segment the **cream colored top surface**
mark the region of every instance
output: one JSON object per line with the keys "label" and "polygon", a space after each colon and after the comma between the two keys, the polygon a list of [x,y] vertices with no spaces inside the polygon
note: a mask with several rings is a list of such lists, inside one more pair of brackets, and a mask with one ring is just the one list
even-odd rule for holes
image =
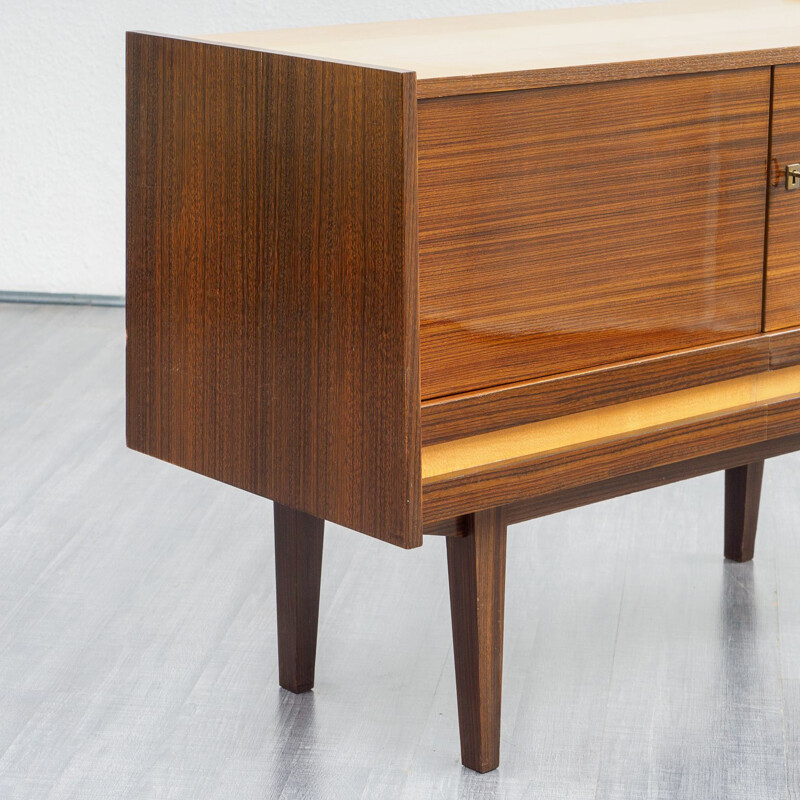
{"label": "cream colored top surface", "polygon": [[533,70],[796,47],[800,44],[800,0],[675,0],[663,2],[375,23],[220,34],[198,37],[211,41],[374,66],[416,71],[419,80]]}

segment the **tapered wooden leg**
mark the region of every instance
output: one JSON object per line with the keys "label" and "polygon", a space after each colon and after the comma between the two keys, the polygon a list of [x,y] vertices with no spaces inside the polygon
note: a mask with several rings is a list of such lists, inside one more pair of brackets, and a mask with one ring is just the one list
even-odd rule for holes
{"label": "tapered wooden leg", "polygon": [[738,562],[745,562],[753,559],[758,517],[764,464],[762,460],[736,468],[727,470],[725,481],[725,557]]}
{"label": "tapered wooden leg", "polygon": [[447,551],[462,762],[465,766],[482,773],[495,769],[499,763],[506,551],[506,525],[502,508],[475,513],[469,517],[467,537],[447,539]]}
{"label": "tapered wooden leg", "polygon": [[314,680],[324,529],[324,520],[274,502],[275,550],[279,676],[280,686],[297,694],[313,688]]}

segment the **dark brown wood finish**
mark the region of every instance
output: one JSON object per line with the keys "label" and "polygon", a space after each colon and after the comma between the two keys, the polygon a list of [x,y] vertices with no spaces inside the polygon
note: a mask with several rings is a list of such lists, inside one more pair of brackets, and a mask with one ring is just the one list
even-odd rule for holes
{"label": "dark brown wood finish", "polygon": [[656,59],[634,60],[519,71],[426,78],[417,81],[417,95],[420,99],[545,88],[572,85],[592,84],[613,81],[734,70],[800,62],[800,46],[776,48]]}
{"label": "dark brown wood finish", "polygon": [[764,466],[764,461],[760,460],[725,471],[725,537],[724,552],[726,558],[740,562],[753,560]]}
{"label": "dark brown wood finish", "polygon": [[467,532],[464,538],[447,539],[447,552],[459,722],[463,764],[481,774],[494,769],[499,765],[506,554],[506,524],[502,509],[497,508],[470,515],[466,520]]}
{"label": "dark brown wood finish", "polygon": [[774,79],[769,202],[764,326],[767,331],[800,325],[800,251],[797,239],[797,222],[800,217],[800,191],[788,192],[785,186],[785,171],[788,164],[800,163],[800,127],[797,122],[800,111],[800,63],[775,67]]}
{"label": "dark brown wood finish", "polygon": [[306,692],[314,687],[316,652],[324,531],[324,520],[274,502],[274,527],[279,673],[279,682],[282,687],[294,693]]}
{"label": "dark brown wood finish", "polygon": [[748,337],[733,341],[634,360],[527,382],[425,401],[422,405],[421,429],[423,445],[436,443],[665,393],[769,370],[800,364],[800,328]]}
{"label": "dark brown wood finish", "polygon": [[[718,452],[592,483],[583,484],[510,503],[504,507],[507,526],[644,490],[709,474],[732,469],[761,460],[800,450],[800,433]],[[425,524],[424,535],[463,537],[467,535],[468,514]]]}
{"label": "dark brown wood finish", "polygon": [[649,429],[639,433],[610,437],[578,446],[496,463],[423,480],[423,505],[426,524],[487,508],[503,505],[546,494],[683,461],[689,456],[698,457],[800,433],[800,398],[795,397],[716,414],[704,415],[685,422]]}
{"label": "dark brown wood finish", "polygon": [[770,99],[770,69],[757,69],[420,101],[419,108],[420,289],[422,397],[428,399],[730,339],[760,332],[765,209],[764,194]]}
{"label": "dark brown wood finish", "polygon": [[127,437],[132,448],[404,547],[421,545],[416,212],[416,107],[414,73],[360,67],[240,48],[135,33],[128,36],[127,87]]}
{"label": "dark brown wood finish", "polygon": [[800,330],[788,330],[774,333],[768,334],[770,345],[770,369],[774,370],[800,364]]}

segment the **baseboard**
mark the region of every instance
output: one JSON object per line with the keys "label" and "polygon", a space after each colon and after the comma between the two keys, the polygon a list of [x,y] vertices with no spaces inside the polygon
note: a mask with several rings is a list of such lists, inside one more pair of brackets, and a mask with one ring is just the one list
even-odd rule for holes
{"label": "baseboard", "polygon": [[125,307],[125,297],[116,295],[74,294],[51,293],[45,292],[28,292],[0,291],[0,302],[42,304],[81,305]]}

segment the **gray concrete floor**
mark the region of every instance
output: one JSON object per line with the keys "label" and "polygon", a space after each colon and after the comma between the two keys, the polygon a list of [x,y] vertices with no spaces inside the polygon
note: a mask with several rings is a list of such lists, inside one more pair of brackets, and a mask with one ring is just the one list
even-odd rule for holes
{"label": "gray concrete floor", "polygon": [[277,687],[271,505],[266,501],[125,450],[123,427],[123,313],[120,309],[0,305],[0,798],[326,798],[679,798],[800,799],[800,455],[768,462],[756,561],[746,566],[722,560],[722,475],[710,476],[513,527],[509,532],[502,765],[481,777],[460,767],[444,545],[438,538],[407,553],[332,525],[326,538],[316,690],[298,698]]}

